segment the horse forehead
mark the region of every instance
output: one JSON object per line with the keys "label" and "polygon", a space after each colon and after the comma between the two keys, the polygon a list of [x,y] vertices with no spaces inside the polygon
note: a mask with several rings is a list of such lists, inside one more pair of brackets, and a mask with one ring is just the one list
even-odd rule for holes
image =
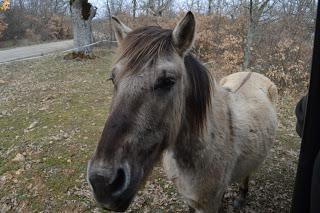
{"label": "horse forehead", "polygon": [[175,71],[178,69],[176,68],[180,66],[180,64],[177,60],[163,59],[159,59],[158,64],[157,62],[156,69],[158,70]]}
{"label": "horse forehead", "polygon": [[[150,74],[154,75],[156,71],[158,71],[162,73],[162,71],[165,71],[174,74],[174,73],[179,71],[182,67],[182,63],[174,56],[170,57],[159,57],[155,64],[150,63],[146,63],[141,69],[140,72],[136,73],[135,74],[140,77],[148,76]],[[127,60],[123,59],[114,64],[111,72],[116,72],[113,74],[121,73],[125,73],[129,70],[126,70],[126,61]]]}

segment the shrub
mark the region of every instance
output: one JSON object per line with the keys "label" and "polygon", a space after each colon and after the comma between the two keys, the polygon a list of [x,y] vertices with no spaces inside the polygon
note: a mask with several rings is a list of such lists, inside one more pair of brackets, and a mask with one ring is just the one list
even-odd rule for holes
{"label": "shrub", "polygon": [[52,40],[63,39],[72,38],[72,35],[70,23],[69,24],[66,20],[65,22],[66,17],[54,15],[49,20],[46,26],[46,30],[43,34],[47,34],[48,38],[46,38]]}
{"label": "shrub", "polygon": [[4,19],[5,18],[0,16],[0,40],[2,38],[7,28],[7,25],[4,20]]}

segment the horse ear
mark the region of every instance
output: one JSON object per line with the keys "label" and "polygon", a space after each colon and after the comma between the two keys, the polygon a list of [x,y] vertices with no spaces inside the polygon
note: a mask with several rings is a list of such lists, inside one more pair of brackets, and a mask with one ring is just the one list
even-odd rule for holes
{"label": "horse ear", "polygon": [[127,26],[120,21],[119,19],[114,16],[112,16],[112,23],[113,29],[115,33],[116,38],[119,43],[123,42],[122,41],[127,35],[129,33],[133,30]]}
{"label": "horse ear", "polygon": [[186,52],[192,47],[195,35],[195,31],[196,23],[195,18],[192,12],[190,11],[189,11],[182,20],[179,21],[179,22],[174,29],[172,35],[173,39],[173,43],[175,47],[179,54],[183,55]]}

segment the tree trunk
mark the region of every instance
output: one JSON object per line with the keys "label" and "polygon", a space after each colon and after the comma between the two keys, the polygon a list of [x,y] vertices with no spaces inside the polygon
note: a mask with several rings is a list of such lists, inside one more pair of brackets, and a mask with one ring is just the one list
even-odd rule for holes
{"label": "tree trunk", "polygon": [[256,29],[256,24],[254,22],[250,22],[246,38],[245,46],[244,51],[244,56],[243,69],[245,70],[249,67],[251,56],[252,45],[254,40],[254,37]]}
{"label": "tree trunk", "polygon": [[200,0],[197,0],[197,13],[199,13],[200,15],[201,7]]}
{"label": "tree trunk", "polygon": [[24,9],[24,5],[22,1],[23,0],[19,0],[19,5],[21,10]]}
{"label": "tree trunk", "polygon": [[242,67],[244,70],[248,68],[249,67],[252,53],[252,47],[257,29],[259,24],[259,21],[263,14],[270,0],[265,0],[261,2],[261,5],[259,5],[259,0],[255,0],[255,2],[252,1],[254,0],[250,0],[249,11],[249,25],[247,33],[245,42],[244,55],[244,59]]}
{"label": "tree trunk", "polygon": [[137,2],[137,0],[132,0],[133,6],[133,18],[135,21],[136,16]]}
{"label": "tree trunk", "polygon": [[208,8],[207,15],[210,15],[212,12],[212,4],[213,0],[208,0]]}
{"label": "tree trunk", "polygon": [[82,54],[85,56],[91,56],[92,54],[93,47],[91,46],[87,46],[92,43],[93,43],[92,26],[91,27],[92,19],[95,17],[97,8],[88,3],[88,0],[70,0],[70,8],[73,26],[74,42],[74,47],[77,48],[75,52],[75,53]]}
{"label": "tree trunk", "polygon": [[[112,19],[111,10],[109,2],[109,0],[106,0],[106,5],[108,18],[109,24],[109,35],[110,35],[109,37],[111,41],[115,40],[115,38],[112,28]],[[112,44],[113,43],[110,43],[110,48]]]}

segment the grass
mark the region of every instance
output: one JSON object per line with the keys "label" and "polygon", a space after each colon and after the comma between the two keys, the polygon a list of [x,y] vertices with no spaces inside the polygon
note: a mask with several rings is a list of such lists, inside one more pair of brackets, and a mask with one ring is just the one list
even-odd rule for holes
{"label": "grass", "polygon": [[[97,212],[101,211],[96,205],[89,190],[85,179],[87,162],[94,150],[107,116],[112,95],[112,84],[107,80],[113,55],[112,50],[96,50],[97,59],[91,60],[77,61],[65,60],[60,56],[30,61],[19,62],[0,66],[0,143],[0,206],[1,212],[21,211],[30,212],[48,211],[53,212]],[[279,128],[277,142],[265,164],[257,173],[251,183],[249,201],[246,210],[269,212],[289,212],[293,184],[299,147],[299,141],[294,132],[294,118],[293,109],[296,99],[288,98],[279,101]],[[187,207],[175,190],[171,182],[167,181],[162,170],[158,165],[150,177],[145,189],[139,192],[129,212],[185,212]],[[231,187],[226,194],[225,205],[229,207],[237,191],[236,187]],[[22,161],[12,161],[19,153],[25,157]],[[33,128],[29,128],[32,123],[36,123]]]}
{"label": "grass", "polygon": [[[4,99],[1,103],[0,112],[8,111],[0,118],[1,138],[0,149],[1,153],[0,176],[5,177],[12,177],[4,182],[0,192],[1,202],[0,207],[4,198],[16,200],[20,203],[26,203],[24,209],[40,211],[50,207],[58,209],[64,208],[66,200],[74,198],[74,196],[68,196],[68,190],[76,187],[80,188],[85,181],[86,164],[94,148],[107,115],[112,92],[110,83],[106,81],[112,57],[110,51],[97,51],[98,58],[93,61],[64,61],[61,57],[47,58],[37,61],[21,62],[1,67],[2,80],[6,82],[1,87],[1,95]],[[13,162],[12,160],[18,153],[25,155],[24,162]],[[40,194],[35,197],[31,196],[33,188]],[[38,122],[34,128],[27,129],[34,122]],[[6,196],[14,191],[17,197]],[[21,175],[15,175],[18,169],[22,170]],[[53,199],[48,201],[46,195],[50,195]],[[84,203],[91,203],[90,197]],[[13,210],[19,206],[12,206]],[[31,184],[30,189],[25,187]],[[42,184],[37,187],[37,182]],[[12,181],[16,183],[12,186]]]}

